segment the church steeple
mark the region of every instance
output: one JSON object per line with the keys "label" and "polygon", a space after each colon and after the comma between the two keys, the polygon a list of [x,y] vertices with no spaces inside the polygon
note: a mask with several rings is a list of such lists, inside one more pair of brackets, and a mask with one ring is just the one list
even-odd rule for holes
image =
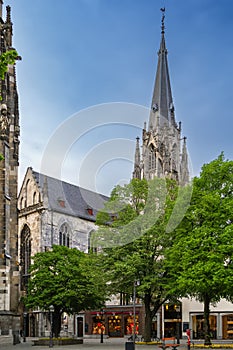
{"label": "church steeple", "polygon": [[135,158],[134,167],[133,178],[136,178],[141,179],[141,167],[140,152],[139,137],[137,137],[136,140]]}
{"label": "church steeple", "polygon": [[165,27],[164,23],[165,17],[165,8],[162,8],[161,35],[161,40],[158,55],[158,59],[156,75],[147,130],[145,124],[142,134],[142,148],[141,161],[139,162],[140,157],[139,148],[139,140],[137,139],[135,155],[135,160],[133,178],[144,178],[148,180],[157,177],[166,177],[174,179],[180,184],[184,185],[189,182],[188,160],[185,139],[181,153],[181,123],[177,124],[175,118],[175,114],[172,95],[168,65],[167,50],[165,40]]}
{"label": "church steeple", "polygon": [[184,185],[188,183],[189,181],[189,176],[188,159],[188,155],[186,142],[187,138],[185,136],[183,139],[183,144],[181,157],[180,174],[180,181],[181,185]]}
{"label": "church steeple", "polygon": [[171,88],[168,64],[166,43],[165,42],[165,27],[164,23],[165,17],[165,8],[161,8],[162,13],[161,38],[160,47],[158,53],[158,59],[156,75],[151,106],[151,110],[149,124],[149,128],[155,129],[156,125],[156,122],[159,116],[160,123],[164,124],[165,120],[175,126],[174,112],[174,108]]}

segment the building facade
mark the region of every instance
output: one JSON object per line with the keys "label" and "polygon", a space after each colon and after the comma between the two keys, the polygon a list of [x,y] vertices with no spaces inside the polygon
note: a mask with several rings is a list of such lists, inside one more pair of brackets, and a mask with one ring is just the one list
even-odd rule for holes
{"label": "building facade", "polygon": [[[15,65],[9,65],[8,70],[5,74],[5,78],[0,83],[0,93],[1,97],[0,106],[0,154],[4,156],[4,159],[0,161],[0,335],[10,335],[14,332],[19,331],[19,318],[18,309],[19,295],[18,291],[19,281],[18,252],[18,233],[17,192],[19,156],[18,152],[19,146],[19,121],[18,98]],[[9,6],[6,7],[6,20],[3,19],[3,1],[0,0],[0,54],[4,53],[12,49],[12,38],[13,32],[11,18],[11,10]]]}
{"label": "building facade", "polygon": [[[23,295],[27,292],[27,284],[29,277],[29,270],[31,263],[31,257],[37,253],[51,249],[52,245],[64,245],[71,248],[76,248],[84,252],[88,252],[90,244],[91,233],[96,229],[95,221],[98,210],[102,209],[107,197],[99,194],[42,174],[35,172],[32,168],[28,168],[18,197],[19,223],[19,234],[20,288],[20,294]],[[49,329],[48,314],[38,311],[26,310],[25,306],[21,304],[21,314],[25,316],[21,321],[21,328],[24,329],[26,336],[43,336],[48,335]],[[73,319],[68,317],[68,315],[64,315],[63,324],[65,333],[70,333],[73,335],[77,329],[76,325],[73,325]]]}

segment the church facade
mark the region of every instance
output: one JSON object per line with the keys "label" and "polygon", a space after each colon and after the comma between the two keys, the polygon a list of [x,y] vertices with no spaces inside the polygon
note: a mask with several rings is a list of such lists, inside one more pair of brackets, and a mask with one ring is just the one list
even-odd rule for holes
{"label": "church facade", "polygon": [[[18,252],[18,223],[17,200],[18,169],[19,161],[18,149],[19,143],[19,134],[20,130],[19,125],[18,95],[17,90],[15,65],[9,65],[8,70],[5,74],[5,78],[0,81],[0,93],[1,97],[0,106],[0,154],[5,158],[0,161],[0,335],[11,335],[15,332],[19,332],[19,318],[18,309],[19,295],[18,291],[19,281]],[[11,9],[8,5],[6,8],[6,20],[3,19],[3,1],[0,0],[0,35],[1,39],[0,50],[0,54],[4,53],[12,49],[13,26],[11,20]]]}
{"label": "church facade", "polygon": [[[104,203],[108,197],[79,187],[52,177],[37,172],[29,167],[25,175],[18,198],[19,220],[19,250],[20,272],[20,295],[27,293],[27,284],[30,277],[29,270],[31,263],[31,257],[39,252],[44,252],[51,249],[53,245],[63,245],[72,248],[76,248],[84,252],[88,253],[90,246],[91,233],[97,228],[95,224],[97,212],[104,207]],[[26,336],[49,336],[49,323],[48,312],[28,310],[21,304],[21,312],[24,316],[22,327]],[[63,324],[63,334],[75,334],[83,323],[84,314],[75,319],[75,323],[68,315],[64,315]]]}

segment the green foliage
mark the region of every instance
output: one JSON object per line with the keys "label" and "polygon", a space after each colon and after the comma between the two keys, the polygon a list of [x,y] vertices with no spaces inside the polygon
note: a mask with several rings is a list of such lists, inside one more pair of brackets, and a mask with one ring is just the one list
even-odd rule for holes
{"label": "green foliage", "polygon": [[[0,79],[3,80],[4,80],[5,76],[6,71],[7,73],[8,65],[10,64],[14,64],[17,59],[19,58],[18,54],[16,50],[12,49],[12,50],[7,51],[1,54],[0,57]],[[1,91],[0,92],[0,100],[2,100]],[[0,156],[0,160],[2,160],[1,158],[1,154]]]}
{"label": "green foliage", "polygon": [[98,257],[94,255],[88,255],[76,249],[72,249],[62,246],[58,246],[54,245],[52,250],[45,252],[36,254],[33,258],[34,262],[30,270],[31,277],[29,282],[28,293],[24,301],[27,307],[34,309],[38,307],[44,310],[49,310],[50,305],[54,306],[55,323],[54,327],[55,335],[58,336],[60,329],[60,323],[61,315],[64,311],[70,314],[84,310],[98,308],[102,307],[106,298],[106,291],[104,277],[98,267]]}
{"label": "green foliage", "polygon": [[3,80],[7,71],[9,63],[10,64],[14,64],[17,58],[18,58],[18,54],[16,50],[12,49],[12,50],[7,51],[1,54],[0,57],[0,78]]}
{"label": "green foliage", "polygon": [[110,218],[114,215],[114,220],[108,220],[106,225],[98,220],[98,224],[102,223],[102,225],[98,231],[93,235],[93,240],[92,244],[98,247],[113,247],[121,245],[125,245],[139,238],[153,226],[163,212],[166,198],[166,181],[157,178],[148,183],[144,180],[133,179],[127,186],[122,187],[118,186],[114,191],[114,195],[106,205],[103,212],[108,213]]}
{"label": "green foliage", "polygon": [[0,161],[4,159],[3,155],[1,153],[0,156]]}
{"label": "green foliage", "polygon": [[145,339],[149,340],[151,333],[151,324],[152,320],[159,308],[167,299],[171,300],[174,296],[170,292],[171,277],[165,267],[164,252],[171,244],[173,238],[171,232],[166,234],[166,229],[178,195],[178,188],[175,181],[156,178],[151,181],[133,179],[129,185],[122,187],[116,187],[113,192],[110,201],[107,205],[106,213],[113,208],[112,204],[113,202],[118,212],[117,218],[111,223],[108,222],[108,226],[100,227],[96,235],[97,239],[94,243],[98,244],[104,248],[103,259],[103,269],[107,274],[110,282],[109,287],[112,294],[121,292],[129,299],[133,292],[133,285],[136,280],[140,280],[140,286],[137,287],[137,294],[144,302],[146,314],[145,325]]}
{"label": "green foliage", "polygon": [[176,286],[178,285],[180,296],[191,296],[204,303],[205,331],[205,344],[210,343],[208,318],[209,320],[209,307],[211,303],[217,302],[223,297],[232,298],[233,261],[233,213],[232,209],[233,205],[233,161],[224,160],[223,153],[218,158],[210,163],[203,166],[200,176],[195,178],[193,184],[193,193],[191,204],[186,213],[184,218],[176,231],[176,235],[173,244],[170,248],[166,260],[167,266],[172,274],[177,277]]}
{"label": "green foliage", "polygon": [[[117,186],[113,189],[111,194],[110,199],[106,204],[104,210],[100,211],[97,215],[97,225],[111,225],[112,227],[125,225],[134,219],[144,209],[145,203],[147,199],[148,193],[148,185],[146,180],[132,179],[129,185],[122,186]],[[117,221],[114,220],[117,218]]]}

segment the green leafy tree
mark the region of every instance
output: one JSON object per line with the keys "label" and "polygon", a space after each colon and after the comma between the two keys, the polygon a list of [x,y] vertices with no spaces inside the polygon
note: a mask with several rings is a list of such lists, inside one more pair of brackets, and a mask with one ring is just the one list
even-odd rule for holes
{"label": "green leafy tree", "polygon": [[[167,300],[171,300],[176,297],[175,293],[171,294],[170,291],[171,276],[166,268],[164,258],[164,253],[168,246],[172,245],[172,238],[173,231],[166,232],[170,218],[176,202],[178,193],[178,187],[175,181],[156,178],[151,181],[133,179],[130,184],[123,187],[116,187],[113,192],[109,202],[107,204],[104,213],[100,213],[98,223],[102,225],[97,232],[96,239],[92,242],[97,246],[102,246],[104,251],[103,256],[103,260],[108,278],[110,282],[109,286],[112,293],[116,293],[120,292],[128,297],[133,294],[133,288],[135,281],[140,280],[140,285],[136,288],[137,296],[141,298],[145,306],[145,326],[144,339],[148,342],[151,338],[152,320],[163,303]],[[115,211],[115,220],[109,220]],[[104,226],[103,218],[107,224]],[[110,215],[106,220],[106,214]]]}
{"label": "green leafy tree", "polygon": [[61,316],[64,311],[70,314],[84,310],[103,307],[106,297],[106,291],[104,277],[98,267],[98,257],[93,255],[86,254],[74,248],[73,249],[62,246],[53,245],[53,250],[36,254],[33,258],[34,262],[31,266],[30,271],[31,276],[28,287],[28,293],[24,300],[26,307],[33,309],[38,308],[48,311],[51,304],[54,308],[53,321],[53,334],[58,338],[61,327]]}
{"label": "green leafy tree", "polygon": [[176,287],[178,284],[180,291],[180,296],[190,297],[194,297],[199,301],[204,303],[204,326],[205,344],[211,344],[209,317],[210,309],[210,305],[216,303],[223,297],[230,299],[233,295],[232,289],[233,269],[233,210],[233,161],[225,160],[222,153],[218,158],[210,163],[203,166],[199,177],[195,178],[193,184],[193,194],[190,206],[184,218],[176,231],[175,239],[173,244],[170,248],[166,260],[167,266],[170,271],[176,278]]}

